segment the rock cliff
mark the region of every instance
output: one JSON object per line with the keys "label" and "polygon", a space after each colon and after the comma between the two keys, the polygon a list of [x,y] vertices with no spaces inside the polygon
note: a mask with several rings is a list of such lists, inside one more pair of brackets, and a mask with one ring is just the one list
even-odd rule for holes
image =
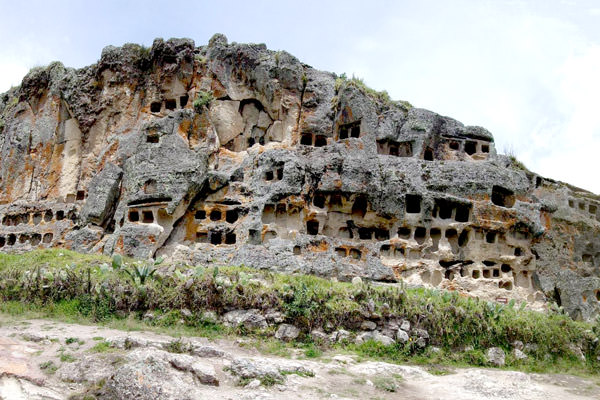
{"label": "rock cliff", "polygon": [[19,252],[38,247],[58,246],[85,252],[118,253],[143,258],[161,255],[199,265],[215,262],[314,274],[348,281],[357,276],[366,279],[440,287],[503,302],[524,300],[534,308],[554,300],[575,318],[590,319],[600,312],[600,196],[532,173],[513,158],[497,154],[492,135],[486,129],[467,125],[370,90],[359,80],[312,69],[284,51],[269,51],[264,45],[229,43],[223,35],[215,35],[206,46],[197,47],[190,39],[155,40],[151,50],[134,44],[105,48],[98,63],[75,71],[58,63],[32,70],[19,86],[0,96],[0,251]]}

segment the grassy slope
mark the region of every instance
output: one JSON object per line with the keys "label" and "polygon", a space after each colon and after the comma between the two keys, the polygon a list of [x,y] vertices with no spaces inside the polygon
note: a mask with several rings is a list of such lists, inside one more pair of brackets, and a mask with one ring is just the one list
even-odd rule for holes
{"label": "grassy slope", "polygon": [[[112,268],[110,258],[96,255],[84,255],[60,249],[36,251],[21,255],[0,254],[0,312],[14,316],[47,317],[72,322],[103,323],[120,329],[152,329],[176,335],[228,336],[243,335],[253,338],[254,344],[266,351],[284,354],[292,347],[303,347],[307,357],[315,357],[331,351],[347,351],[371,358],[394,362],[486,366],[484,350],[492,346],[499,346],[509,353],[515,340],[539,345],[524,362],[507,355],[507,367],[530,371],[596,374],[600,369],[600,347],[594,340],[600,333],[600,323],[593,324],[573,321],[560,312],[536,313],[514,305],[503,306],[436,290],[405,290],[401,286],[357,285],[331,281],[312,276],[279,274],[240,267],[216,267],[209,268],[166,265],[143,283],[135,271],[143,271],[145,264],[129,262],[120,268]],[[419,349],[413,340],[404,345],[383,346],[372,341],[359,345],[348,342],[337,344],[315,343],[308,333],[313,329],[335,330],[341,328],[357,331],[366,314],[375,320],[379,317],[396,316],[409,320],[412,326],[425,329],[430,333],[432,345],[441,349],[437,351]],[[220,315],[230,309],[279,310],[287,322],[300,327],[303,333],[293,344],[284,344],[272,339],[275,327],[252,331],[242,328],[226,328],[205,311]],[[579,345],[586,355],[586,362],[580,361],[570,348],[572,343]],[[156,317],[146,323],[141,317],[150,310]],[[191,310],[191,316],[181,313],[182,309]]]}

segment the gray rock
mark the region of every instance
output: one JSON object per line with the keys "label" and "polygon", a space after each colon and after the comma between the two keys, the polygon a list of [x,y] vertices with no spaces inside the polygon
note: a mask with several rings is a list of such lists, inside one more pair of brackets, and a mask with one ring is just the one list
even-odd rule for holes
{"label": "gray rock", "polygon": [[364,332],[358,335],[355,340],[355,344],[360,344],[370,340],[380,343],[387,346],[396,343],[393,339],[387,336],[383,335],[377,331],[367,331],[369,332]]}
{"label": "gray rock", "polygon": [[97,397],[104,398],[132,398],[144,400],[157,399],[157,398],[173,400],[178,399],[192,399],[202,397],[196,385],[196,379],[198,379],[193,371],[194,358],[186,355],[178,355],[155,349],[137,349],[127,354],[125,361],[106,381]]}
{"label": "gray rock", "polygon": [[47,339],[49,338],[45,335],[39,333],[33,332],[26,332],[21,335],[21,336],[24,340],[34,342],[40,342]]}
{"label": "gray rock", "polygon": [[219,349],[209,346],[204,345],[196,343],[192,343],[190,347],[190,354],[194,356],[206,358],[219,358],[226,357],[227,353]]}
{"label": "gray rock", "polygon": [[487,362],[495,366],[500,367],[504,366],[505,364],[505,355],[504,351],[500,348],[496,347],[492,347],[487,350],[485,354]]}
{"label": "gray rock", "polygon": [[333,332],[330,336],[330,341],[333,342],[340,342],[351,339],[351,333],[345,330],[341,329],[338,330]]}
{"label": "gray rock", "polygon": [[202,321],[210,323],[218,323],[219,321],[219,319],[215,312],[211,311],[203,311],[200,318],[201,318]]}
{"label": "gray rock", "polygon": [[409,340],[409,336],[407,332],[405,330],[399,329],[396,334],[396,340],[400,343],[404,344],[408,342]]}
{"label": "gray rock", "polygon": [[267,323],[265,317],[260,314],[257,310],[235,310],[227,313],[223,315],[223,320],[226,325],[231,326],[243,326],[250,329],[263,329],[267,327]]}
{"label": "gray rock", "polygon": [[585,362],[586,358],[581,349],[578,345],[572,343],[568,345],[568,347],[571,353],[572,354],[580,360],[580,361]]}
{"label": "gray rock", "polygon": [[400,326],[400,329],[406,332],[409,332],[410,330],[410,322],[406,320],[403,320]]}
{"label": "gray rock", "polygon": [[206,385],[219,386],[219,381],[216,374],[214,367],[210,364],[198,361],[195,361],[191,366],[191,372],[195,375],[199,382]]}
{"label": "gray rock", "polygon": [[286,324],[281,324],[278,329],[275,335],[276,338],[280,340],[286,341],[290,341],[295,339],[299,336],[300,332],[300,330],[296,327],[292,325]]}
{"label": "gray rock", "polygon": [[262,380],[266,378],[276,382],[283,382],[284,378],[275,364],[260,360],[255,360],[243,358],[233,359],[229,370],[232,374],[242,379],[258,379]]}
{"label": "gray rock", "polygon": [[423,329],[414,329],[413,334],[419,338],[421,338],[427,340],[429,339],[429,335],[427,331]]}
{"label": "gray rock", "polygon": [[109,162],[91,181],[90,184],[87,198],[81,212],[84,221],[88,221],[100,226],[104,225],[109,218],[112,217],[111,213],[114,209],[119,193],[120,182],[123,172],[121,168]]}
{"label": "gray rock", "polygon": [[421,337],[418,337],[414,342],[416,347],[422,349],[424,349],[427,345],[427,340]]}
{"label": "gray rock", "polygon": [[523,350],[524,346],[523,342],[518,340],[517,340],[512,343],[513,348],[517,349],[518,350]]}
{"label": "gray rock", "polygon": [[522,351],[516,348],[514,348],[511,353],[512,353],[513,358],[517,360],[524,360],[528,358],[528,356]]}
{"label": "gray rock", "polygon": [[145,314],[144,312],[143,319],[146,320],[151,321],[155,319],[155,317],[154,313],[150,312],[146,312]]}
{"label": "gray rock", "polygon": [[314,342],[321,342],[325,343],[330,341],[330,337],[324,332],[320,330],[312,330],[310,334]]}
{"label": "gray rock", "polygon": [[260,387],[261,385],[261,381],[257,379],[253,379],[247,384],[245,386],[246,389],[255,389]]}
{"label": "gray rock", "polygon": [[265,313],[265,317],[268,322],[273,323],[282,323],[285,319],[285,318],[284,314],[278,311],[274,310],[269,310]]}
{"label": "gray rock", "polygon": [[376,329],[377,328],[377,324],[375,322],[366,320],[361,323],[361,329],[363,330],[372,331]]}
{"label": "gray rock", "polygon": [[191,318],[193,316],[192,312],[188,309],[181,309],[180,312],[183,317],[187,318]]}
{"label": "gray rock", "polygon": [[114,371],[112,363],[118,360],[120,356],[112,354],[101,355],[103,356],[93,355],[85,355],[78,357],[76,361],[71,363],[61,363],[55,374],[57,378],[64,382],[85,383],[95,383],[110,376]]}

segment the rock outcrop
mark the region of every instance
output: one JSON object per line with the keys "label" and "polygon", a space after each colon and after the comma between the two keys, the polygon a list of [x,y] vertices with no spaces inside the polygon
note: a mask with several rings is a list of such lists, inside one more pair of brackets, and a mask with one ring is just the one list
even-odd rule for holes
{"label": "rock outcrop", "polygon": [[30,71],[20,86],[0,96],[0,251],[20,252],[39,247],[59,246],[85,252],[119,253],[142,258],[160,255],[200,265],[216,262],[315,274],[346,280],[357,278],[441,287],[503,302],[526,301],[533,306],[554,300],[576,318],[590,319],[600,312],[600,196],[531,173],[510,157],[497,154],[491,133],[390,98],[365,87],[362,82],[311,68],[284,51],[269,51],[264,45],[228,43],[226,37],[216,34],[207,46],[196,47],[191,39],[156,40],[150,50],[133,44],[105,48],[98,63],[75,71],[57,63]]}

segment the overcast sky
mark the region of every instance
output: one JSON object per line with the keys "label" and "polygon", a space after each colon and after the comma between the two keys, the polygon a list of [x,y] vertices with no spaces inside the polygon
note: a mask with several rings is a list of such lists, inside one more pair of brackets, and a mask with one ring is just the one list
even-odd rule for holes
{"label": "overcast sky", "polygon": [[81,67],[97,61],[104,46],[133,42],[150,46],[155,37],[189,37],[204,45],[215,32],[224,33],[230,41],[264,43],[272,50],[286,50],[313,67],[360,77],[371,87],[389,92],[393,99],[409,100],[413,105],[455,118],[468,125],[482,125],[494,134],[498,152],[510,151],[534,172],[600,193],[600,0],[465,0],[329,1],[325,0],[277,1],[170,1],[28,1],[0,0],[0,93],[19,83],[30,68],[58,60],[71,67]]}

